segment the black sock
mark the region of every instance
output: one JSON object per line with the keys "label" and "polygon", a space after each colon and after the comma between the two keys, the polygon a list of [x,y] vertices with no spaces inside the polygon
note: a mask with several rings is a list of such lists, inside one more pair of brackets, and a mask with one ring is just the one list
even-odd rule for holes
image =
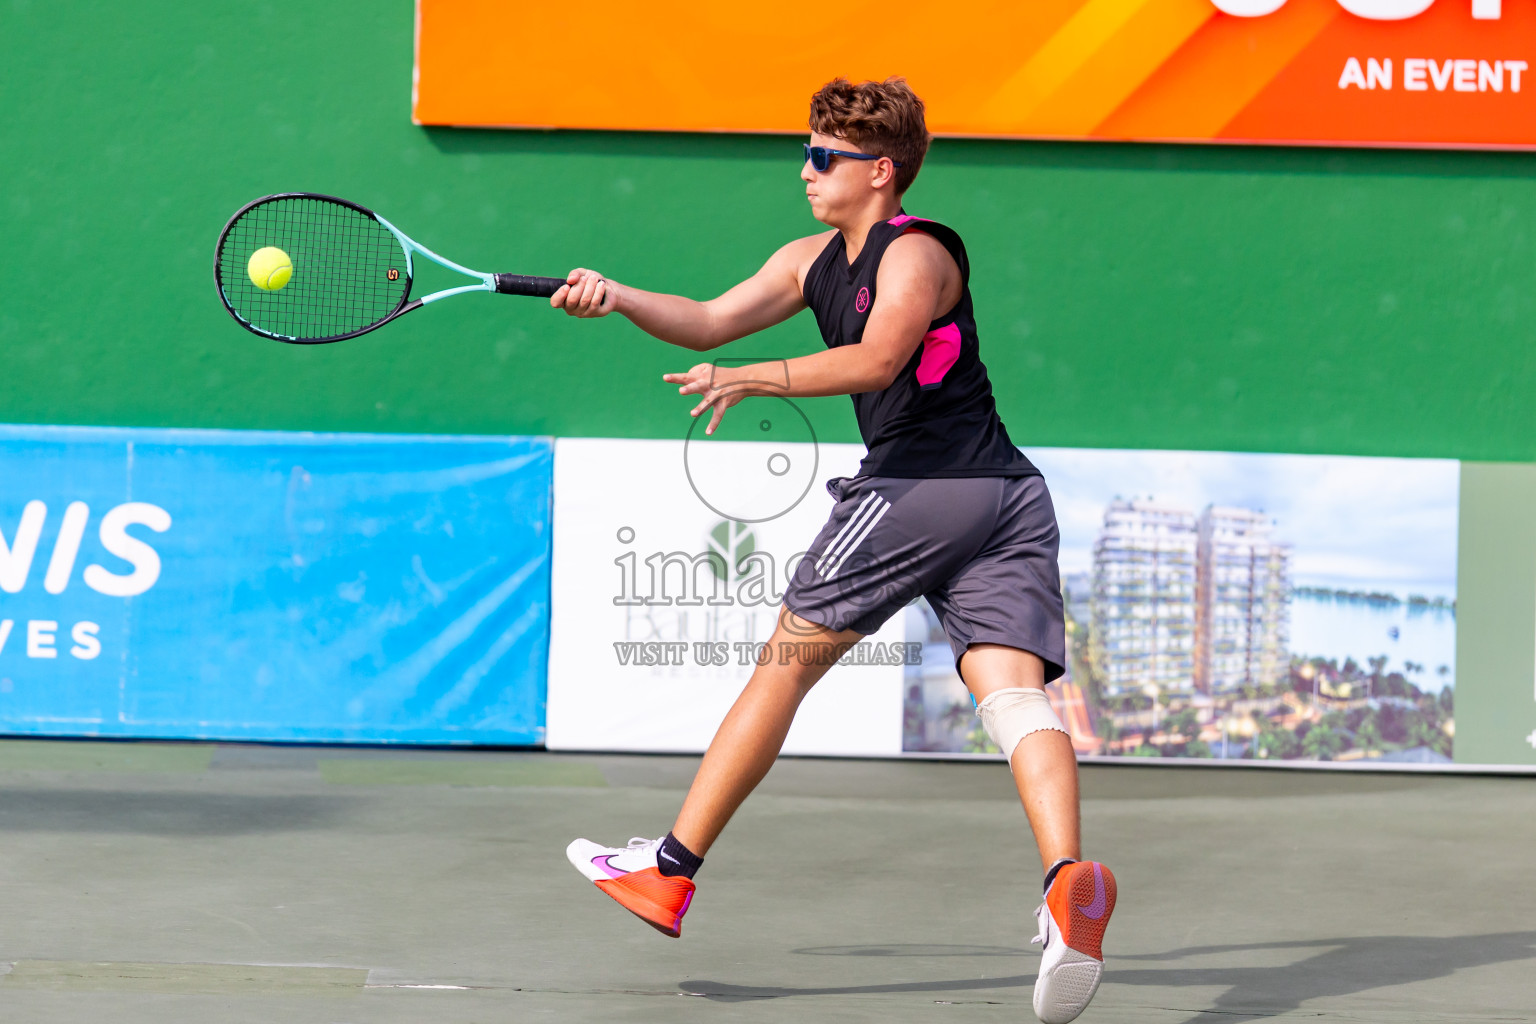
{"label": "black sock", "polygon": [[1048,891],[1053,881],[1060,869],[1070,864],[1078,862],[1069,858],[1063,858],[1058,860],[1050,867],[1045,876],[1043,891]]}
{"label": "black sock", "polygon": [[675,876],[680,875],[692,879],[703,862],[703,858],[693,853],[669,832],[663,841],[658,851],[658,869],[663,876]]}

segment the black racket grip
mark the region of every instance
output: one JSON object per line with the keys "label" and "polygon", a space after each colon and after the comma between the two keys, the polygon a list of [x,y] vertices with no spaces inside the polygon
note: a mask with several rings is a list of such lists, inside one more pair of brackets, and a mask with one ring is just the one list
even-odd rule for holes
{"label": "black racket grip", "polygon": [[495,277],[495,289],[496,293],[540,297],[551,297],[567,282],[563,279],[497,273]]}

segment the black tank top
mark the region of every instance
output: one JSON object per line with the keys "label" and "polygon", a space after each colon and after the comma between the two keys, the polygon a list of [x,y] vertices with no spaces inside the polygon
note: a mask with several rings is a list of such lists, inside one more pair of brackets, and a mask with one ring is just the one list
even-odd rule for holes
{"label": "black tank top", "polygon": [[997,413],[988,375],[979,357],[978,338],[969,288],[969,265],[961,238],[948,227],[904,214],[873,226],[857,259],[848,264],[843,234],[837,232],[807,273],[803,293],[829,348],[859,343],[876,296],[877,271],[888,245],[907,230],[920,230],[940,241],[954,258],[962,276],[962,297],[951,311],[931,323],[923,341],[892,384],[884,390],[851,395],[861,433],[869,452],[861,463],[861,474],[903,478],[948,477],[1030,476],[1040,474],[1011,441]]}

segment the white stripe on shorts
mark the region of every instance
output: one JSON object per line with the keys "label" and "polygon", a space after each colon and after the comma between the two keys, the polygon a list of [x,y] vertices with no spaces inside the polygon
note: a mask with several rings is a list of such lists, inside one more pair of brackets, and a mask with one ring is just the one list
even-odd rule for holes
{"label": "white stripe on shorts", "polygon": [[856,532],[867,512],[873,512],[884,499],[872,491],[864,500],[833,540],[816,564],[817,572],[824,574],[827,567],[832,562],[845,539]]}
{"label": "white stripe on shorts", "polygon": [[857,548],[889,509],[892,503],[881,499],[881,505],[879,509],[853,540],[836,562],[825,574],[825,579],[832,579],[851,553]]}

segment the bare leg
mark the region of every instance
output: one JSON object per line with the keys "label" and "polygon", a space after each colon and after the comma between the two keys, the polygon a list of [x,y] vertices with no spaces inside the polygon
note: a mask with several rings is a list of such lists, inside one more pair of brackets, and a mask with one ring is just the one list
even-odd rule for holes
{"label": "bare leg", "polygon": [[[1079,795],[1076,758],[1068,735],[1053,729],[1030,733],[1019,743],[1010,759],[1014,780],[1037,842],[1042,864],[1046,870],[1060,858],[1080,859]],[[996,644],[984,643],[970,646],[960,660],[960,670],[967,687],[978,702],[998,690],[1017,686],[1044,690],[1044,663],[1038,656],[1019,649]]]}
{"label": "bare leg", "polygon": [[822,651],[837,645],[845,649],[864,636],[854,631],[835,632],[799,618],[785,608],[769,645],[773,655],[768,665],[759,665],[715,734],[672,830],[678,841],[702,858],[740,805],[765,776],[776,759],[801,701],[832,665],[833,657],[802,658],[797,655],[781,657],[781,643],[816,644]]}

